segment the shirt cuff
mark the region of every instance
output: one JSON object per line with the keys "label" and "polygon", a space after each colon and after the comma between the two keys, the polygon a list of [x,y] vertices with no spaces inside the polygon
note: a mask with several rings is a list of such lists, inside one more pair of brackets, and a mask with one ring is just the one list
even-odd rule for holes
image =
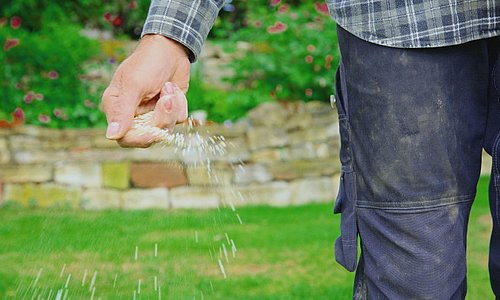
{"label": "shirt cuff", "polygon": [[172,0],[152,0],[149,12],[142,31],[141,38],[145,35],[150,34],[159,34],[172,39],[184,45],[189,51],[189,60],[194,63],[199,55],[210,30],[211,29],[225,0],[216,1],[212,0],[196,0],[192,1]]}

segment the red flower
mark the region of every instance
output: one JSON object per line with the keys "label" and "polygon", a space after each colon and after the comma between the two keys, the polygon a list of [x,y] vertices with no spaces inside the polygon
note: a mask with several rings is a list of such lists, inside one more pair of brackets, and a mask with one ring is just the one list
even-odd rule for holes
{"label": "red flower", "polygon": [[305,58],[305,60],[307,64],[311,64],[312,63],[314,59],[312,55],[307,55]]}
{"label": "red flower", "polygon": [[18,81],[15,85],[16,90],[17,89],[20,89],[21,87],[21,85]]}
{"label": "red flower", "polygon": [[107,20],[105,21],[111,22],[111,18],[114,16],[109,12],[108,12],[104,14],[104,20]]}
{"label": "red flower", "polygon": [[281,13],[286,13],[289,9],[289,5],[285,4],[281,5],[278,9],[278,12]]}
{"label": "red flower", "polygon": [[21,18],[17,16],[13,16],[10,21],[10,26],[14,29],[18,29],[21,25]]}
{"label": "red flower", "polygon": [[33,102],[33,92],[29,91],[31,92],[29,92],[23,97],[23,101],[28,104],[31,104],[29,103]]}
{"label": "red flower", "polygon": [[130,2],[128,6],[131,10],[132,8],[132,10],[137,8],[138,6],[136,1],[134,0]]}
{"label": "red flower", "polygon": [[5,42],[3,48],[4,51],[8,51],[13,48],[17,46],[20,42],[19,39],[13,39],[7,38]]}
{"label": "red flower", "polygon": [[328,7],[326,3],[316,2],[315,1],[314,7],[315,5],[315,10],[319,13],[325,15],[329,15],[329,12]]}
{"label": "red flower", "polygon": [[53,114],[57,117],[59,118],[60,117],[64,114],[63,113],[62,109],[59,109],[57,108],[53,110]]}
{"label": "red flower", "polygon": [[315,51],[315,46],[311,44],[310,43],[307,47],[307,51],[311,53]]}
{"label": "red flower", "polygon": [[308,88],[305,90],[305,94],[307,97],[311,97],[313,93],[312,89]]}
{"label": "red flower", "polygon": [[262,24],[262,22],[260,21],[256,21],[255,20],[254,25],[256,28],[260,28]]}
{"label": "red flower", "polygon": [[119,16],[115,17],[115,18],[112,23],[114,25],[112,26],[119,27],[123,24],[123,21],[121,17]]}
{"label": "red flower", "polygon": [[48,77],[53,80],[57,79],[59,76],[58,72],[54,70],[52,70],[48,73]]}
{"label": "red flower", "polygon": [[38,119],[41,123],[45,123],[46,124],[50,122],[51,120],[50,116],[46,115],[42,113],[40,115],[39,113]]}
{"label": "red flower", "polygon": [[287,25],[279,21],[278,21],[273,25],[268,27],[267,29],[268,33],[273,34],[277,34],[283,32],[287,30]]}
{"label": "red flower", "polygon": [[271,0],[270,3],[271,6],[276,6],[280,4],[281,2],[281,0]]}

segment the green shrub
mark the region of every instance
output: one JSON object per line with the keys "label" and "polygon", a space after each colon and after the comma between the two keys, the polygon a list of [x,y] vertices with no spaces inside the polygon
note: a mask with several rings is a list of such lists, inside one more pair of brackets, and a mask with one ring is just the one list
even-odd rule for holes
{"label": "green shrub", "polygon": [[30,32],[21,26],[17,29],[7,24],[0,26],[0,43],[4,46],[0,53],[0,97],[2,104],[0,111],[0,119],[9,119],[12,112],[17,108],[21,108],[25,113],[27,123],[56,127],[89,127],[103,122],[103,118],[97,108],[97,104],[100,99],[101,87],[90,87],[84,76],[84,64],[101,52],[98,42],[90,40],[80,35],[81,27],[67,23],[45,22],[38,32]]}
{"label": "green shrub", "polygon": [[[242,28],[231,36],[231,42],[227,49],[236,53],[236,59],[232,61],[231,66],[235,74],[234,78],[229,79],[233,84],[243,89],[250,89],[256,97],[263,97],[276,100],[320,100],[327,101],[333,90],[333,73],[338,64],[340,54],[337,45],[337,39],[335,25],[328,13],[326,6],[323,2],[309,2],[296,6],[292,6],[277,0],[266,6],[256,6],[247,12],[247,27]],[[245,41],[250,43],[251,49],[242,55],[235,46],[238,41]]]}

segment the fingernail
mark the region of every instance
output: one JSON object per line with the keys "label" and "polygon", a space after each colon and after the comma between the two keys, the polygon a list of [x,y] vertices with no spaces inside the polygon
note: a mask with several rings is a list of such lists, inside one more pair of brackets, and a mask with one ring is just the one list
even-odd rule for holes
{"label": "fingernail", "polygon": [[170,112],[172,108],[172,97],[165,97],[163,105],[165,110],[168,112]]}
{"label": "fingernail", "polygon": [[110,139],[114,138],[119,134],[120,128],[120,124],[116,122],[113,122],[108,125],[106,133],[106,138]]}
{"label": "fingernail", "polygon": [[174,94],[175,92],[174,85],[171,83],[169,82],[165,84],[165,88],[167,93],[170,94]]}

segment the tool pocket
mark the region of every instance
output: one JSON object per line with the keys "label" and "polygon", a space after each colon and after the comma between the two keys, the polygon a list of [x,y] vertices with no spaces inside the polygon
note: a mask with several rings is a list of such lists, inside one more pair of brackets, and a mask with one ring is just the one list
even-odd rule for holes
{"label": "tool pocket", "polygon": [[340,158],[342,165],[342,170],[339,187],[339,192],[335,201],[334,209],[334,213],[341,213],[341,235],[335,240],[335,255],[337,262],[350,271],[354,271],[357,264],[357,239],[358,235],[356,209],[356,201],[357,197],[356,188],[356,175],[353,169],[351,145],[351,136],[349,120],[348,107],[343,66],[342,62],[336,74],[336,103],[339,119],[339,128],[341,140]]}

